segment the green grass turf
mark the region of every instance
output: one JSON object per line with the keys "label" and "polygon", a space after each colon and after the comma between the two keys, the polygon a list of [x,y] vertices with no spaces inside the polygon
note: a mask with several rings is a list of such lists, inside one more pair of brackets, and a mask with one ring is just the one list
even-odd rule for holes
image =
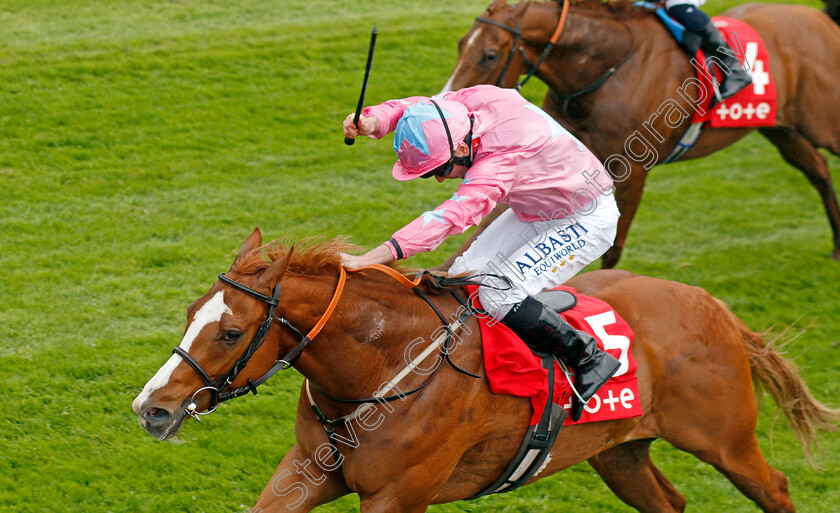
{"label": "green grass turf", "polygon": [[[156,442],[139,427],[129,404],[180,339],[187,305],[204,292],[229,265],[245,236],[258,224],[267,237],[352,234],[354,242],[371,247],[451,194],[453,184],[397,183],[388,177],[393,158],[390,142],[360,141],[350,149],[341,142],[340,123],[356,104],[371,25],[379,25],[379,39],[367,103],[408,95],[437,93],[455,64],[457,43],[486,2],[214,1],[6,1],[0,4],[0,260],[1,377],[6,396],[1,422],[0,510],[32,512],[185,511],[241,511],[252,504],[293,440],[293,416],[301,378],[295,371],[276,376],[255,396],[228,403],[202,424],[188,423],[174,442]],[[799,335],[790,351],[818,399],[840,405],[839,264],[830,260],[830,232],[815,190],[759,136],[751,137],[706,159],[657,168],[651,175],[620,268],[701,286],[727,302],[754,329],[794,325]],[[820,511],[840,502],[840,436],[822,435],[821,473],[809,468],[790,431],[779,421],[771,443],[772,401],[763,405],[757,435],[770,462],[789,476],[791,492],[800,511]],[[430,511],[627,511],[585,463],[519,491],[474,502],[432,507]],[[654,445],[654,458],[667,477],[688,497],[690,511],[747,512],[757,509],[709,466],[660,442]],[[461,242],[455,237],[433,254],[415,257],[415,266],[435,265]],[[326,512],[356,511],[359,499],[349,497],[320,509]],[[538,103],[546,89],[534,80],[524,93]],[[732,4],[714,0],[706,9],[715,14]]]}

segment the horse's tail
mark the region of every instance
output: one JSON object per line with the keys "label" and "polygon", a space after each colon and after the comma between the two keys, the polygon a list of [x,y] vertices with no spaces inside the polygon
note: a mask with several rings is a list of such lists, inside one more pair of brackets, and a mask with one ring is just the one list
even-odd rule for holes
{"label": "horse's tail", "polygon": [[776,349],[778,343],[785,333],[766,343],[761,335],[753,332],[742,322],[738,320],[742,336],[745,342],[757,398],[761,398],[764,389],[768,392],[785,415],[798,438],[808,461],[814,466],[810,450],[817,447],[817,430],[828,431],[837,429],[840,418],[840,409],[832,409],[822,404],[813,396],[795,364],[781,355]]}

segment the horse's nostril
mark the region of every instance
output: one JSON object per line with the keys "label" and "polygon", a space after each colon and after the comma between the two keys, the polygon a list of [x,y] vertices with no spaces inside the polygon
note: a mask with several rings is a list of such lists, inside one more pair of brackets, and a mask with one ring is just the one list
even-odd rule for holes
{"label": "horse's nostril", "polygon": [[142,417],[152,426],[159,426],[170,420],[171,414],[167,411],[163,409],[153,407],[148,410]]}

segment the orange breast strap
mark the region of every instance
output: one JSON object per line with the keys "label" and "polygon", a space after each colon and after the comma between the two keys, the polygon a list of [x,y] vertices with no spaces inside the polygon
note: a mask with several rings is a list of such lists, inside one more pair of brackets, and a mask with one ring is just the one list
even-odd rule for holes
{"label": "orange breast strap", "polygon": [[[311,340],[315,338],[333,314],[343,293],[346,281],[346,269],[341,265],[340,270],[339,280],[332,298],[321,318],[306,336]],[[368,269],[372,269],[377,270],[393,278],[406,287],[411,288],[418,286],[423,277],[419,275],[412,281],[398,271],[388,266],[379,264],[375,264],[357,269],[350,269],[349,272],[356,272]]]}
{"label": "orange breast strap", "polygon": [[327,308],[321,318],[306,336],[311,340],[314,339],[328,321],[337,306],[343,292],[346,280],[346,273],[344,268],[340,266],[340,272],[338,284],[331,300]]}

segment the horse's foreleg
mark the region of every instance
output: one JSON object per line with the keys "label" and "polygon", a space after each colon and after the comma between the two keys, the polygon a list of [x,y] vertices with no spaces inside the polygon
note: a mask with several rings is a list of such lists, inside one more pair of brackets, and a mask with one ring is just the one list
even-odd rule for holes
{"label": "horse's foreleg", "polygon": [[840,211],[830,172],[826,160],[808,140],[794,130],[782,127],[773,127],[758,130],[777,147],[785,161],[802,171],[820,195],[832,229],[834,246],[832,257],[836,260],[840,260]]}
{"label": "horse's foreleg", "polygon": [[275,472],[271,480],[261,494],[257,503],[251,511],[253,513],[265,513],[284,512],[305,513],[320,505],[334,500],[351,492],[338,472],[325,472],[306,455],[301,450],[297,443],[284,457]]}
{"label": "horse's foreleg", "polygon": [[622,181],[615,181],[615,197],[620,214],[615,240],[612,247],[602,256],[602,268],[609,269],[615,267],[622,253],[631,224],[640,203],[647,173],[643,167],[634,163],[631,169],[622,170],[628,176]]}
{"label": "horse's foreleg", "polygon": [[394,496],[389,497],[384,497],[368,500],[362,500],[360,509],[361,513],[422,513],[426,511],[429,505],[428,501],[412,504],[408,504],[402,498]]}
{"label": "horse's foreleg", "polygon": [[426,511],[435,493],[442,485],[438,476],[424,468],[416,468],[400,472],[394,475],[387,485],[373,493],[360,493],[360,505],[361,513],[421,513]]}
{"label": "horse's foreleg", "polygon": [[[462,452],[463,438],[454,435],[455,429],[453,425],[445,432],[450,434],[452,442],[448,444],[441,444],[436,448],[427,442],[420,442],[413,444],[413,448],[422,452],[409,454],[386,474],[379,479],[381,486],[375,490],[359,491],[361,509],[361,513],[424,513],[431,503],[448,502],[455,499],[449,498],[442,500],[438,495],[450,478]],[[431,440],[438,438],[430,434]],[[406,439],[411,439],[410,434]]]}
{"label": "horse's foreleg", "polygon": [[649,450],[652,439],[626,442],[594,456],[588,460],[590,464],[614,493],[627,504],[641,512],[680,513],[685,510],[686,500],[650,460]]}

